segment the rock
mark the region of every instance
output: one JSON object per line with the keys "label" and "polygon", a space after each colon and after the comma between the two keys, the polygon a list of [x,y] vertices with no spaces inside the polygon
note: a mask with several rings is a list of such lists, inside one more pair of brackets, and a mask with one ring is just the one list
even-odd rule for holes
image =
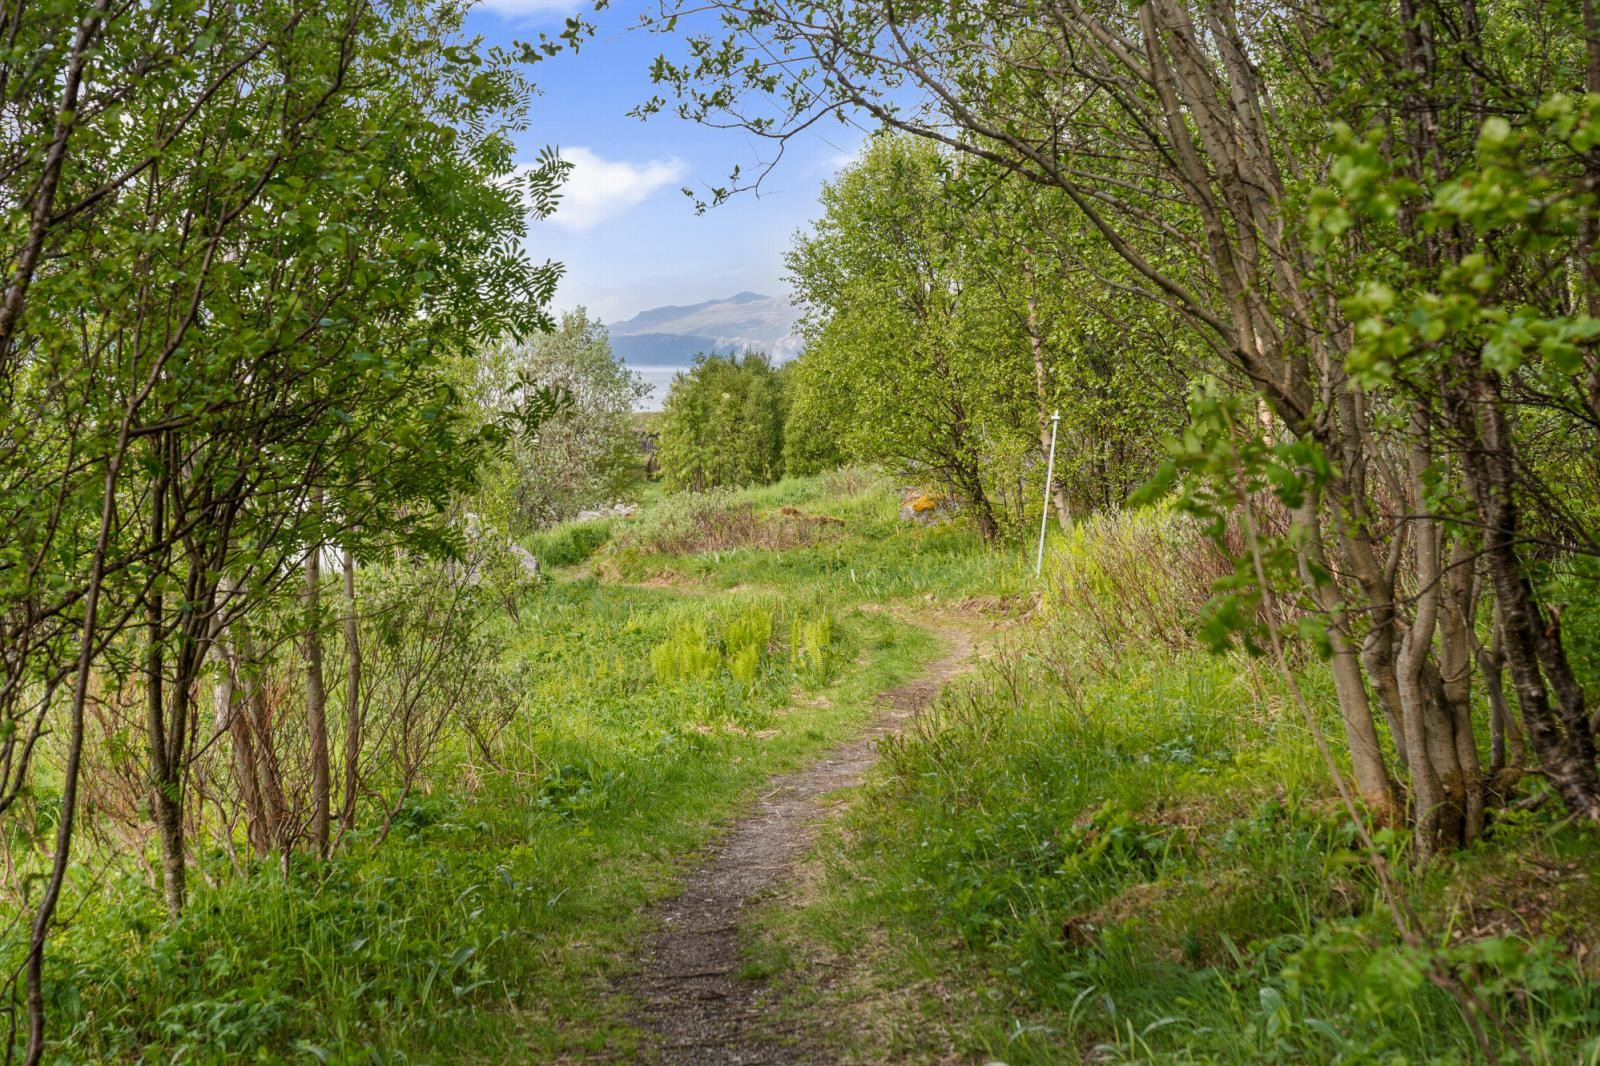
{"label": "rock", "polygon": [[903,495],[900,516],[902,520],[926,525],[949,517],[955,513],[956,505],[949,496],[935,492],[914,488],[906,490]]}
{"label": "rock", "polygon": [[631,517],[639,511],[637,505],[621,502],[617,502],[609,507],[596,509],[585,509],[578,512],[573,520],[581,522],[609,519]]}
{"label": "rock", "polygon": [[536,579],[540,576],[540,562],[534,555],[520,545],[513,542],[508,542],[508,551],[517,562],[524,577],[531,580]]}

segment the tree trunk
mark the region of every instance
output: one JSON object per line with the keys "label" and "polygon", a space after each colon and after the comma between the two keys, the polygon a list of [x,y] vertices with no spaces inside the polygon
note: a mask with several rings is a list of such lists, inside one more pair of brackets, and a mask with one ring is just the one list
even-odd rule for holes
{"label": "tree trunk", "polygon": [[969,508],[978,526],[981,537],[986,543],[995,541],[999,535],[999,525],[994,517],[993,510],[982,483],[981,477],[975,474],[968,478],[969,483],[964,490]]}
{"label": "tree trunk", "polygon": [[1507,701],[1504,688],[1505,657],[1502,646],[1501,608],[1495,599],[1491,624],[1491,644],[1487,649],[1477,639],[1475,633],[1469,633],[1479,671],[1482,675],[1491,709],[1491,752],[1490,775],[1497,776],[1509,769],[1519,770],[1525,763],[1526,741]]}
{"label": "tree trunk", "polygon": [[1457,758],[1453,722],[1445,706],[1442,680],[1431,656],[1445,606],[1445,586],[1443,530],[1440,521],[1429,512],[1425,492],[1426,478],[1434,460],[1426,412],[1416,409],[1411,418],[1412,445],[1408,454],[1408,502],[1411,510],[1417,589],[1412,623],[1400,641],[1395,671],[1411,777],[1415,848],[1418,861],[1425,861],[1438,851],[1459,844],[1466,819],[1463,777]]}
{"label": "tree trunk", "polygon": [[959,494],[976,523],[984,542],[992,542],[998,537],[999,527],[984,485],[977,453],[970,440],[963,406],[958,399],[952,402],[954,414],[950,429],[951,442],[949,460],[945,473],[950,485]]}
{"label": "tree trunk", "polygon": [[264,854],[276,849],[287,848],[288,810],[275,748],[272,723],[266,693],[260,678],[254,669],[258,664],[253,641],[247,629],[237,628],[238,658],[241,666],[240,677],[244,691],[244,708],[252,737],[255,760],[255,770],[263,829]]}
{"label": "tree trunk", "polygon": [[271,839],[263,809],[254,740],[245,708],[236,655],[219,642],[216,653],[223,666],[224,674],[215,685],[218,731],[229,734],[234,775],[239,791],[239,800],[244,813],[248,843],[253,854],[260,857],[270,853]]}
{"label": "tree trunk", "polygon": [[[1041,451],[1041,458],[1048,460],[1053,448],[1053,430],[1046,363],[1042,332],[1038,320],[1034,273],[1030,252],[1025,249],[1024,271],[1027,288],[1025,300],[1026,309],[1025,326],[1029,341],[1032,359]],[[1067,495],[1058,478],[1047,489],[1057,512],[1059,525],[1064,530],[1070,527],[1072,518]]]}
{"label": "tree trunk", "polygon": [[1444,581],[1444,607],[1440,620],[1439,661],[1441,704],[1447,717],[1453,748],[1451,755],[1459,780],[1462,807],[1461,844],[1470,844],[1481,835],[1484,821],[1484,798],[1482,766],[1472,722],[1472,674],[1471,633],[1475,623],[1478,592],[1471,550],[1465,539],[1457,538],[1452,545]]}
{"label": "tree trunk", "polygon": [[1317,581],[1315,572],[1332,573],[1326,561],[1315,499],[1309,498],[1299,517],[1309,535],[1299,554],[1302,579],[1330,620],[1329,635],[1332,652],[1332,671],[1355,783],[1365,803],[1381,821],[1391,824],[1399,820],[1400,809],[1395,787],[1386,767],[1357,653],[1349,635],[1349,621],[1336,587],[1328,581]]}
{"label": "tree trunk", "polygon": [[[1582,692],[1566,682],[1571,676],[1558,635],[1548,630],[1518,553],[1519,519],[1514,494],[1515,471],[1509,429],[1496,382],[1481,368],[1473,367],[1474,377],[1468,394],[1451,397],[1455,417],[1467,441],[1463,457],[1470,485],[1483,524],[1485,557],[1500,609],[1501,638],[1526,732],[1547,778],[1575,816],[1600,824],[1600,778],[1596,775],[1594,739],[1583,707]],[[1560,718],[1550,702],[1543,670],[1551,669],[1561,697]]]}
{"label": "tree trunk", "polygon": [[355,586],[355,566],[352,553],[347,549],[343,553],[344,600],[344,639],[346,654],[346,725],[341,825],[346,832],[354,828],[362,731],[362,712],[360,691],[362,663]]}
{"label": "tree trunk", "polygon": [[[178,769],[170,764],[164,754],[153,759],[150,788],[152,812],[158,831],[161,861],[163,896],[169,916],[175,920],[182,915],[186,894],[186,870],[182,796]],[[147,725],[152,737],[165,737],[167,730],[182,729],[181,723],[165,721],[164,687],[157,674],[148,683]],[[151,657],[159,670],[159,652],[155,652]]]}
{"label": "tree trunk", "polygon": [[308,550],[305,562],[305,614],[307,630],[305,640],[306,682],[306,714],[312,778],[312,818],[310,826],[313,846],[318,856],[327,857],[330,835],[330,762],[326,715],[326,703],[320,611],[320,544],[314,544]]}
{"label": "tree trunk", "polygon": [[[175,920],[182,914],[186,892],[186,869],[180,774],[181,768],[172,757],[174,734],[181,736],[182,724],[169,720],[164,674],[166,668],[164,645],[167,634],[165,624],[165,596],[158,585],[147,595],[146,712],[147,745],[150,758],[150,804],[159,839],[163,895],[169,917]],[[159,435],[154,442],[154,461],[163,472],[157,475],[152,490],[152,529],[159,540],[167,529],[167,497],[171,469],[160,466],[169,460],[167,442]]]}

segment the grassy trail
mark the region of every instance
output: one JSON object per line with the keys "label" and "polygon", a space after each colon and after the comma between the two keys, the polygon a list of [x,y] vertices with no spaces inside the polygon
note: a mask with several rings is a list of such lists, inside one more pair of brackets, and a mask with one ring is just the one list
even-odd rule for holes
{"label": "grassy trail", "polygon": [[[495,678],[516,700],[477,742],[446,750],[401,807],[387,838],[354,832],[329,861],[212,868],[181,922],[166,923],[158,898],[132,870],[104,882],[58,945],[50,992],[60,1027],[51,1062],[321,1061],[330,1063],[915,1062],[1469,1063],[1477,1052],[1468,1025],[1445,994],[1415,977],[1417,952],[1398,942],[1300,717],[1288,712],[1282,681],[1245,653],[1211,654],[1184,626],[1206,597],[1205,581],[1179,582],[1194,544],[1169,515],[1149,511],[1088,524],[1057,543],[1043,588],[1017,553],[991,551],[961,527],[902,523],[894,487],[857,475],[658,502],[624,525],[559,529],[531,547],[550,571],[511,611],[495,610]],[[1551,807],[1497,816],[1494,843],[1404,876],[1417,909],[1441,936],[1427,951],[1474,978],[1502,1023],[1508,1061],[1600,1066],[1600,880],[1590,878],[1596,844]],[[1308,658],[1299,683],[1330,719],[1336,713],[1326,668]],[[1395,869],[1408,870],[1403,835],[1384,835]],[[982,669],[955,678],[970,645],[983,646]]]}
{"label": "grassy trail", "polygon": [[[734,744],[754,759],[735,774],[656,793],[645,819],[675,834],[633,909],[577,925],[585,944],[566,958],[596,963],[606,994],[528,989],[544,1015],[530,1020],[526,1048],[563,1061],[750,1062],[1007,1062],[1377,1063],[1474,1061],[1471,1021],[1417,974],[1417,952],[1399,943],[1302,721],[1288,712],[1284,681],[1247,653],[1212,654],[1192,632],[1212,581],[1195,531],[1164,511],[1144,511],[1084,524],[1055,543],[1043,585],[1014,554],[990,551],[957,527],[908,527],[887,488],[806,481],[730,495],[661,500],[596,553],[578,552],[586,586],[709,616],[755,600],[836,616],[851,646],[846,671],[824,692],[788,693],[776,748]],[[1581,868],[1594,844],[1549,815],[1502,815],[1495,845],[1410,871],[1403,835],[1383,834],[1383,845],[1431,927],[1446,931],[1426,952],[1491,990],[1507,1061],[1600,1064],[1600,982],[1582,960],[1594,958],[1595,888],[1575,875],[1552,885],[1515,871]],[[1008,630],[974,673],[933,702],[954,658],[923,623],[951,617]],[[853,738],[882,711],[873,698],[919,675],[925,682],[908,703],[932,708],[884,728],[881,749]],[[1320,660],[1307,656],[1297,681],[1334,729],[1330,678]],[[627,845],[600,852],[627,871]],[[848,783],[849,803],[828,803]]]}
{"label": "grassy trail", "polygon": [[[654,787],[626,812],[594,820],[592,845],[581,850],[568,874],[572,895],[556,902],[567,915],[547,931],[555,936],[540,947],[546,969],[535,968],[506,1008],[472,1017],[448,1043],[432,1033],[424,1046],[431,1055],[454,1043],[458,1061],[635,1061],[656,1043],[633,991],[640,950],[658,926],[661,913],[647,903],[675,896],[700,864],[706,848],[771,796],[774,782],[807,774],[872,723],[881,710],[875,698],[923,674],[927,662],[939,653],[939,638],[922,627],[879,612],[865,611],[841,619],[861,650],[832,683],[815,690],[794,692],[792,701],[767,715],[768,728],[747,730],[731,723],[716,731],[696,723],[692,728],[729,756],[710,765],[696,758],[695,774]],[[742,593],[619,582],[598,584],[599,589],[697,611],[741,600]]]}
{"label": "grassy trail", "polygon": [[940,639],[908,615],[991,586],[992,564],[965,533],[900,529],[890,496],[809,484],[765,491],[763,514],[797,501],[851,516],[851,527],[776,545],[760,542],[772,526],[746,523],[740,544],[649,546],[661,526],[641,517],[585,566],[606,538],[585,530],[566,565],[536,544],[550,571],[510,612],[496,614],[497,680],[515,699],[505,718],[484,722],[480,741],[446,750],[402,806],[387,837],[353,832],[329,862],[222,869],[215,882],[200,885],[182,922],[165,924],[156,897],[132,875],[97,889],[106,902],[84,910],[55,957],[59,1061],[284,1061],[437,1063],[636,1061],[651,1042],[622,987],[657,925],[651,906],[680,892],[709,842],[762,799],[774,778],[802,771],[856,736],[883,712],[877,697],[914,679],[941,653]]}

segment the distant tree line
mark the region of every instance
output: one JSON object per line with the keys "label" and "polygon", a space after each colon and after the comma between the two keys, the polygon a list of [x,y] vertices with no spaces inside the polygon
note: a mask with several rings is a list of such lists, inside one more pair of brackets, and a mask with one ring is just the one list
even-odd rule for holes
{"label": "distant tree line", "polygon": [[1038,223],[1050,197],[1036,190],[987,186],[930,143],[903,136],[881,136],[822,193],[822,217],[796,239],[787,259],[795,295],[805,310],[802,356],[776,370],[760,355],[706,357],[675,383],[664,409],[662,459],[669,485],[696,490],[813,473],[850,461],[880,463],[953,497],[989,539],[1015,534],[1038,514],[1054,413],[1061,413],[1052,505],[1063,523],[1090,510],[1119,507],[1165,460],[1164,445],[1182,426],[1193,348],[1169,313],[1093,283],[1073,259],[1083,254],[1081,234],[1055,231]]}
{"label": "distant tree line", "polygon": [[792,371],[789,457],[796,472],[844,459],[884,463],[956,497],[987,539],[1016,532],[1039,507],[1054,412],[1061,415],[1054,484],[1049,494],[1062,522],[1093,509],[1120,506],[1165,458],[1162,443],[1181,427],[1189,348],[1168,314],[1092,282],[1073,260],[1083,254],[1081,235],[1040,224],[1050,198],[1039,191],[986,182],[925,140],[883,135],[822,192],[822,218],[796,240],[788,256],[791,282],[804,309],[805,352]]}

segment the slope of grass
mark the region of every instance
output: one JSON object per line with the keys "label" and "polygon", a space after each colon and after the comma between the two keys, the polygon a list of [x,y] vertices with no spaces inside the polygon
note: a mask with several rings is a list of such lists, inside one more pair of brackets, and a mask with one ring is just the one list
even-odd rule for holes
{"label": "slope of grass", "polygon": [[900,495],[894,483],[865,471],[846,470],[816,477],[792,478],[758,489],[668,497],[638,519],[616,529],[611,543],[595,556],[598,572],[629,580],[657,580],[724,588],[760,585],[829,589],[850,600],[911,599],[953,601],[979,596],[999,603],[1023,595],[1031,585],[1031,558],[1018,546],[981,547],[971,530],[955,522],[921,526],[900,519]]}
{"label": "slope of grass", "polygon": [[[1421,945],[1403,945],[1375,877],[1280,679],[1244,655],[1217,657],[1174,640],[1166,619],[1183,611],[1181,582],[1170,576],[1187,546],[1169,530],[1124,527],[1064,544],[1049,598],[1033,626],[889,751],[865,799],[824,839],[821,886],[802,910],[771,912],[758,951],[767,970],[836,975],[830,982],[794,984],[794,1007],[829,1030],[840,1059],[968,1057],[1016,1064],[1070,1061],[1220,1062],[1467,1062],[1479,1059],[1475,1023],[1498,1061],[1600,1062],[1600,889],[1590,877],[1600,851],[1593,834],[1565,825],[1555,804],[1535,813],[1502,812],[1480,846],[1410,873],[1403,834],[1377,832],[1425,932]],[[1337,734],[1326,670],[1306,663],[1300,681]],[[1484,1004],[1469,1017],[1427,974],[1449,973]],[[1125,527],[1170,521],[1148,513],[1116,520]]]}
{"label": "slope of grass", "polygon": [[[52,945],[48,988],[56,1061],[235,1061],[241,1058],[358,1061],[539,1061],[601,1054],[627,1058],[635,1038],[609,988],[641,937],[643,904],[669,890],[685,859],[771,775],[808,762],[875,713],[872,695],[907,679],[936,648],[934,638],[882,611],[856,609],[868,596],[815,564],[752,548],[736,555],[751,576],[675,589],[568,579],[545,583],[522,602],[502,670],[519,697],[509,720],[479,724],[481,746],[462,735],[400,808],[386,837],[375,820],[325,863],[296,855],[286,871],[276,864],[232,871],[224,855],[197,855],[197,884],[183,920],[168,925],[138,863],[102,853],[82,867],[70,924]],[[943,531],[900,541],[900,567],[930,575],[948,567],[951,589],[991,564],[970,535]],[[815,480],[745,495],[764,515],[792,499],[849,513],[852,505],[884,514]],[[847,527],[830,548],[848,554],[883,530]],[[563,529],[551,537],[585,557],[597,549],[589,532]],[[716,557],[677,558],[683,568],[716,570]]]}

